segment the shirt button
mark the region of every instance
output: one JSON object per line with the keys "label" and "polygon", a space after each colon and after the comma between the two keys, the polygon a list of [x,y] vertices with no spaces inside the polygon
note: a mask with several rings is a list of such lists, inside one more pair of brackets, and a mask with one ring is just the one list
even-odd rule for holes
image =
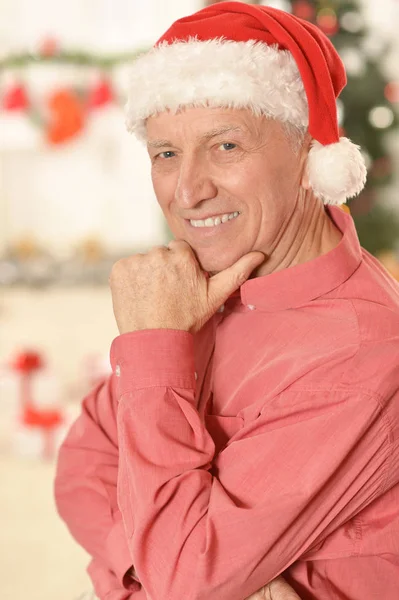
{"label": "shirt button", "polygon": [[225,308],[225,307],[224,303],[223,305],[221,305],[217,311],[219,313],[223,313]]}
{"label": "shirt button", "polygon": [[194,374],[195,380],[198,380],[198,374],[196,371]]}
{"label": "shirt button", "polygon": [[247,305],[247,308],[252,311],[256,310],[256,306],[254,305]]}
{"label": "shirt button", "polygon": [[118,377],[120,377],[121,373],[121,369],[119,364],[117,364],[115,368],[115,375]]}

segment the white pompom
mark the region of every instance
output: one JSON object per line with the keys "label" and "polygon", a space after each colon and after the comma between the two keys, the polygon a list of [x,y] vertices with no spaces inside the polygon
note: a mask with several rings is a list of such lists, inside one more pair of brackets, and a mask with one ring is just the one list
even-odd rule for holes
{"label": "white pompom", "polygon": [[345,203],[347,199],[358,195],[364,187],[367,175],[367,171],[360,147],[351,142],[348,138],[342,137],[339,142],[325,146],[313,140],[309,154],[307,167],[310,184],[316,196],[322,199],[324,204],[337,205]]}

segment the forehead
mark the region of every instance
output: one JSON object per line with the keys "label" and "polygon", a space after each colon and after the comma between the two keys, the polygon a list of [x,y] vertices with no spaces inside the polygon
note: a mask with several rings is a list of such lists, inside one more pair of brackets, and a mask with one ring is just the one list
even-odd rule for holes
{"label": "forehead", "polygon": [[266,118],[254,115],[249,109],[233,109],[221,108],[202,107],[198,108],[185,108],[176,113],[166,111],[148,118],[146,123],[147,141],[151,146],[161,140],[172,137],[188,137],[200,140],[206,138],[229,133],[244,136],[250,136],[258,134],[261,128],[265,126]]}

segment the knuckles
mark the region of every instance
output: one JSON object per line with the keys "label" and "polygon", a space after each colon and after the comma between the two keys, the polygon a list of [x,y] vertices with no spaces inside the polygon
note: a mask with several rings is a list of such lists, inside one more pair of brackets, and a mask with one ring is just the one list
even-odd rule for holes
{"label": "knuckles", "polygon": [[171,240],[173,241],[169,242],[168,247],[171,249],[180,250],[178,251],[192,252],[192,250],[189,244],[184,240]]}
{"label": "knuckles", "polygon": [[183,268],[184,276],[190,273],[192,276],[192,269],[198,264],[191,248],[188,243],[182,240],[173,240],[170,244],[170,249],[165,246],[155,246],[145,254],[138,254],[120,259],[114,263],[111,269],[108,280],[111,287],[117,287],[121,282],[138,278],[148,278],[150,275],[163,278],[162,273],[180,272]]}
{"label": "knuckles", "polygon": [[115,285],[119,281],[126,278],[127,276],[132,274],[137,268],[141,260],[142,255],[134,255],[136,256],[121,259],[114,263],[111,269],[109,277],[109,285]]}
{"label": "knuckles", "polygon": [[151,249],[147,255],[148,257],[153,256],[163,256],[167,254],[169,254],[169,249],[165,246],[156,246],[152,248]]}

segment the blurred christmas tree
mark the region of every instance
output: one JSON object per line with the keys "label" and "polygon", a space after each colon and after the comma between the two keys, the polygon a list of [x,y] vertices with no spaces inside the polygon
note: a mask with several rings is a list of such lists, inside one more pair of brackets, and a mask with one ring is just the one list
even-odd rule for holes
{"label": "blurred christmas tree", "polygon": [[382,66],[389,48],[385,40],[370,32],[367,26],[360,2],[351,0],[293,0],[285,3],[292,13],[317,25],[331,40],[337,49],[345,65],[348,78],[348,85],[343,91],[338,102],[338,112],[342,135],[348,137],[362,147],[368,168],[368,181],[364,192],[349,203],[362,245],[372,253],[377,254],[384,250],[392,249],[399,243],[399,217],[389,208],[383,205],[383,188],[393,181],[393,162],[388,149],[387,134],[397,128],[399,123],[392,103],[399,102],[399,83],[388,81]]}
{"label": "blurred christmas tree", "polygon": [[[348,85],[343,91],[338,102],[338,110],[341,135],[348,137],[362,147],[368,169],[368,180],[366,188],[360,196],[349,202],[351,212],[356,224],[361,244],[374,254],[393,249],[399,245],[399,215],[383,204],[384,187],[393,181],[393,163],[387,143],[387,134],[399,127],[398,118],[393,105],[399,102],[399,82],[390,82],[384,72],[382,66],[389,47],[384,39],[368,29],[360,0],[253,0],[248,3],[266,5],[285,10],[317,25],[330,39],[342,57],[348,75]],[[215,3],[219,0],[207,0],[206,5]]]}

